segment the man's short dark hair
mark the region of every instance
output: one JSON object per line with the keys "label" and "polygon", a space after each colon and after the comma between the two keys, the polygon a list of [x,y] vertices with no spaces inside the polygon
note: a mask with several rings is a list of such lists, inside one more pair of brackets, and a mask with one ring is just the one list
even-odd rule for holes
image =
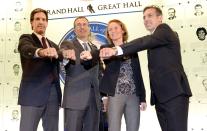
{"label": "man's short dark hair", "polygon": [[169,8],[168,11],[171,10],[175,11],[174,12],[175,14],[176,10],[173,8]]}
{"label": "man's short dark hair", "polygon": [[13,67],[13,68],[18,67],[20,66],[18,64],[14,64]]}
{"label": "man's short dark hair", "polygon": [[37,13],[42,12],[46,15],[46,19],[48,22],[48,14],[46,10],[39,8],[37,8],[33,10],[30,15],[30,21],[31,23],[34,19],[34,15]]}
{"label": "man's short dark hair", "polygon": [[75,22],[79,19],[86,19],[89,24],[89,20],[84,16],[81,16],[77,17],[74,21],[73,26],[74,24],[74,29],[75,27]]}
{"label": "man's short dark hair", "polygon": [[150,5],[152,6],[148,6],[144,8],[143,12],[144,12],[149,9],[155,9],[158,16],[161,16],[162,15],[162,11],[159,7],[155,5]]}
{"label": "man's short dark hair", "polygon": [[202,7],[202,5],[200,4],[196,4],[194,7],[194,8],[199,7],[203,8]]}

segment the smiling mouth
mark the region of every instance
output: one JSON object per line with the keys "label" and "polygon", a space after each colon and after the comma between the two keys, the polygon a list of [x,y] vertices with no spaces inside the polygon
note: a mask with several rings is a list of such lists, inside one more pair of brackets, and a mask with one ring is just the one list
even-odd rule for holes
{"label": "smiling mouth", "polygon": [[148,22],[146,22],[145,25],[148,26],[151,24]]}

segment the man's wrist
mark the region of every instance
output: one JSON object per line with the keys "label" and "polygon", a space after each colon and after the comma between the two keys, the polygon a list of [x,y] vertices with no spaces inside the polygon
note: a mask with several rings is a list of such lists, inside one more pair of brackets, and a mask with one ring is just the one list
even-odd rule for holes
{"label": "man's wrist", "polygon": [[43,48],[39,48],[35,51],[35,55],[33,56],[37,57],[40,57],[39,53],[41,53],[39,51]]}
{"label": "man's wrist", "polygon": [[38,57],[43,57],[43,56],[42,52],[43,48],[39,48],[39,50],[37,52]]}
{"label": "man's wrist", "polygon": [[112,47],[112,49],[113,49],[115,53],[114,52],[114,56],[117,56],[118,53],[118,49],[116,47]]}

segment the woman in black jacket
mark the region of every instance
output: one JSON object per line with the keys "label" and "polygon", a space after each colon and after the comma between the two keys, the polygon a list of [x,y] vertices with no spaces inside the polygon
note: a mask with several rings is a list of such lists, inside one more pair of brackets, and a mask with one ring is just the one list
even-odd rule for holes
{"label": "woman in black jacket", "polygon": [[[142,77],[139,60],[137,53],[131,54],[127,56],[116,56],[103,61],[106,66],[103,77],[100,82],[100,91],[108,95],[108,119],[109,131],[120,131],[121,125],[121,118],[124,113],[126,124],[126,131],[138,131],[139,127],[140,117],[140,110],[146,110],[145,90]],[[109,47],[118,46],[126,43],[128,37],[128,33],[126,27],[121,21],[115,19],[110,21],[109,20],[106,33],[107,37],[111,44],[110,43]]]}

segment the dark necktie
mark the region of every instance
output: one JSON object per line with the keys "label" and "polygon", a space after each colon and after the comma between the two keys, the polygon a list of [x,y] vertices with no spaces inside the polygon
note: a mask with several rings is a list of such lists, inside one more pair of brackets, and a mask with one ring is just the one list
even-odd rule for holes
{"label": "dark necktie", "polygon": [[47,48],[46,39],[45,37],[42,37],[42,45],[44,49]]}
{"label": "dark necktie", "polygon": [[88,44],[86,43],[82,43],[83,45],[83,47],[85,51],[89,51]]}

